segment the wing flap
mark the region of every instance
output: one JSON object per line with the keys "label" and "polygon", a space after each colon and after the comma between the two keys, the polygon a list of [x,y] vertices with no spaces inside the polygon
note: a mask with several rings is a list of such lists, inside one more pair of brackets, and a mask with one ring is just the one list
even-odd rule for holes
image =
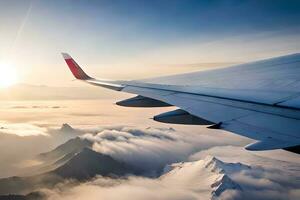
{"label": "wing flap", "polygon": [[[232,101],[205,97],[201,98],[192,94],[185,94],[162,90],[148,88],[144,89],[140,87],[126,86],[122,91],[138,94],[159,100],[178,107],[193,115],[207,120],[217,124],[221,122],[220,129],[230,131],[243,136],[257,140],[264,141],[272,139],[275,141],[281,141],[283,145],[277,144],[278,148],[284,148],[294,146],[300,143],[300,135],[298,131],[300,128],[300,121],[297,119],[278,115],[278,113],[272,114],[268,107],[264,113],[263,104],[258,107],[249,105],[249,103],[237,102],[236,103]],[[291,113],[291,117],[299,117],[298,115]],[[282,112],[282,114],[290,114]],[[272,148],[276,148],[274,144]],[[288,141],[294,141],[292,143]]]}
{"label": "wing flap", "polygon": [[246,150],[255,151],[273,150],[278,149],[282,149],[290,147],[293,147],[298,145],[297,143],[289,142],[283,142],[278,140],[272,139],[266,139],[262,141],[258,141],[250,144],[245,147]]}
{"label": "wing flap", "polygon": [[219,123],[220,122],[235,119],[247,115],[251,114],[251,111],[249,111],[237,108],[233,108],[229,111],[228,107],[224,106],[225,105],[196,100],[180,96],[180,93],[173,92],[169,91],[159,91],[161,90],[146,88],[148,89],[141,88],[139,87],[127,86],[121,91],[137,94],[162,101],[167,103],[171,105],[174,105],[190,113],[191,114],[215,123]]}
{"label": "wing flap", "polygon": [[[292,107],[300,109],[300,94],[297,95],[299,96],[296,96],[285,101],[279,103],[278,105],[289,107]],[[300,89],[300,84],[299,87]]]}

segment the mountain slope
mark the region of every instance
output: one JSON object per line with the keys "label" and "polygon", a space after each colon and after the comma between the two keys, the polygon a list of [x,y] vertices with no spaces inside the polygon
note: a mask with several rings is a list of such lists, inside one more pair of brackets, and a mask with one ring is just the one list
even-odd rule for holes
{"label": "mountain slope", "polygon": [[45,200],[47,199],[46,195],[38,192],[32,192],[34,193],[30,193],[26,195],[0,195],[0,200]]}
{"label": "mountain slope", "polygon": [[209,156],[202,160],[192,162],[178,163],[167,166],[164,170],[164,174],[159,178],[163,182],[167,182],[172,185],[173,184],[182,188],[187,188],[193,191],[202,191],[203,199],[209,199],[220,196],[224,191],[229,190],[236,190],[241,191],[242,189],[240,185],[235,182],[230,178],[230,174],[245,169],[249,169],[249,166],[243,165],[239,163],[225,163],[221,161],[214,157]]}
{"label": "mountain slope", "polygon": [[80,137],[76,137],[76,138],[71,139],[66,142],[65,143],[60,145],[53,150],[49,152],[43,153],[38,155],[38,159],[48,162],[54,161],[55,162],[69,154],[70,155],[74,155],[79,152],[83,150],[84,148],[91,147],[93,143],[88,140],[79,138]]}
{"label": "mountain slope", "polygon": [[12,177],[0,179],[0,195],[17,194],[28,193],[37,190],[41,188],[53,188],[56,184],[61,183],[68,179],[73,179],[81,181],[90,179],[98,175],[106,177],[115,177],[126,176],[127,174],[134,173],[130,166],[128,166],[123,163],[113,159],[112,157],[94,151],[88,148],[84,148],[79,152],[77,153],[65,163],[52,171],[45,173],[33,176],[25,177]]}
{"label": "mountain slope", "polygon": [[78,153],[66,163],[60,167],[51,172],[63,178],[71,178],[79,180],[86,180],[93,177],[97,175],[108,176],[123,176],[131,172],[130,171],[129,167],[107,155],[101,154],[94,151],[88,148],[84,148],[80,153]]}

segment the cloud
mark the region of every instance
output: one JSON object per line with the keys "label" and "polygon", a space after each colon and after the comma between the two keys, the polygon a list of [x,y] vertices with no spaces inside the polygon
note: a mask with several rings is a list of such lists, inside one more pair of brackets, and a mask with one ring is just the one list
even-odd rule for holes
{"label": "cloud", "polygon": [[[251,165],[251,169],[247,170],[243,170],[231,175],[231,178],[243,188],[243,192],[238,192],[234,199],[243,199],[247,200],[256,199],[298,199],[300,196],[299,190],[300,186],[300,175],[299,173],[300,167],[295,158],[293,162],[289,162],[282,160],[277,160],[285,158],[279,155],[281,154],[285,155],[286,154],[279,151],[266,152],[249,152],[242,148],[231,146],[225,146],[221,147],[213,147],[209,149],[198,152],[190,156],[188,160],[196,160],[201,159],[207,155],[207,154],[212,155],[227,161],[247,163],[247,164]],[[223,193],[220,198],[223,199],[227,199],[229,193]],[[297,155],[287,152],[287,155],[294,158],[299,155]],[[278,157],[278,159],[273,159],[276,154]],[[271,152],[273,155],[269,156]]]}
{"label": "cloud", "polygon": [[138,169],[146,172],[150,175],[154,175],[161,170],[165,165],[176,162],[182,161],[186,161],[189,155],[190,155],[201,150],[207,149],[216,145],[225,145],[229,143],[235,143],[226,139],[222,140],[216,140],[215,135],[210,135],[194,133],[182,133],[171,128],[169,129],[145,128],[120,127],[116,128],[100,130],[97,134],[86,134],[81,137],[94,142],[93,149],[98,152],[109,155],[116,159],[124,162]]}
{"label": "cloud", "polygon": [[[226,146],[215,146],[196,153],[191,155],[188,160],[192,161],[202,159],[207,155],[212,155],[220,158],[225,161],[234,162],[240,162],[245,163],[251,165],[259,166],[260,165],[273,168],[278,167],[279,169],[283,168],[284,163],[287,162],[291,167],[291,169],[295,170],[299,168],[300,163],[299,159],[299,155],[286,151],[282,150],[262,151],[248,151],[242,148],[236,146],[228,145]],[[278,165],[273,165],[275,161]],[[284,162],[276,162],[278,161],[286,161]]]}
{"label": "cloud", "polygon": [[196,200],[196,194],[192,192],[185,189],[181,189],[180,187],[175,188],[171,188],[166,185],[158,180],[145,178],[132,177],[127,180],[119,182],[119,180],[105,179],[99,178],[94,181],[88,183],[82,184],[64,192],[56,193],[51,193],[49,200],[56,200],[60,199],[71,200],[87,199],[92,200],[96,199],[117,200],[135,199],[150,200],[154,199],[161,200],[171,199],[174,200]]}
{"label": "cloud", "polygon": [[300,188],[299,174],[294,174],[292,175],[287,173],[283,167],[281,170],[270,169],[268,168],[254,168],[248,171],[243,171],[231,177],[240,184],[244,188],[244,192],[241,194],[242,198],[240,199],[283,199],[281,200],[288,199],[295,199],[291,196],[298,196],[296,199],[300,198],[300,194],[294,193],[296,191]]}
{"label": "cloud", "polygon": [[37,135],[49,136],[46,129],[32,124],[24,123],[0,123],[0,132],[2,133],[9,134],[13,134],[24,137],[27,136],[39,136]]}
{"label": "cloud", "polygon": [[28,106],[17,105],[19,106],[12,106],[8,108],[13,109],[47,109],[51,108],[54,109],[58,109],[62,107],[58,106],[54,106],[56,105],[52,106],[42,106],[38,105]]}

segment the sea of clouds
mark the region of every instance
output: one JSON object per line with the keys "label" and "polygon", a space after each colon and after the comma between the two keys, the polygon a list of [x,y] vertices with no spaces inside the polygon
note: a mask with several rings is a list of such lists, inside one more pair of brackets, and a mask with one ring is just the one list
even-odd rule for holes
{"label": "sea of clouds", "polygon": [[[84,133],[80,138],[87,139],[93,142],[93,150],[105,154],[109,155],[116,159],[131,165],[146,172],[145,177],[141,177],[131,176],[127,179],[110,179],[98,177],[91,181],[86,183],[82,183],[72,188],[48,191],[50,199],[97,199],[101,198],[110,200],[129,199],[139,199],[143,200],[154,199],[199,200],[204,199],[277,199],[296,199],[300,198],[300,165],[296,162],[281,161],[282,154],[289,155],[279,151],[277,160],[265,154],[256,154],[245,150],[240,145],[241,141],[229,141],[230,138],[222,137],[222,133],[215,134],[183,133],[172,128],[149,128],[127,127],[121,126],[117,127],[103,128],[93,133]],[[212,196],[210,187],[204,189],[199,186],[204,184],[203,180],[193,179],[187,183],[183,182],[185,177],[196,177],[204,171],[189,171],[179,177],[173,178],[156,178],[165,166],[173,163],[184,162],[196,162],[208,156],[215,156],[219,159],[233,164],[227,173],[236,183],[242,187],[242,190],[227,190],[219,196]],[[296,160],[296,155],[290,154]],[[239,167],[245,165],[250,168]]]}
{"label": "sea of clouds", "polygon": [[[112,179],[101,177],[97,177],[88,182],[74,184],[70,188],[68,184],[60,184],[54,190],[41,189],[51,199],[106,199],[110,200],[127,199],[179,199],[229,199],[300,199],[300,167],[298,155],[282,151],[276,151],[264,153],[259,153],[246,151],[243,147],[250,140],[245,140],[221,131],[202,129],[198,132],[189,131],[185,132],[171,128],[119,126],[95,126],[90,128],[79,127],[75,129],[76,135],[93,142],[93,150],[110,156],[117,160],[124,162],[144,172],[144,177],[130,176],[126,179]],[[164,167],[173,163],[184,162],[196,162],[208,156],[214,156],[223,161],[230,163],[240,162],[244,165],[250,166],[249,170],[236,168],[233,173],[229,173],[230,178],[242,187],[242,191],[229,189],[216,198],[211,195],[211,188],[201,189],[197,185],[205,185],[201,180],[196,179],[187,184],[181,184],[185,176],[198,176],[199,172],[190,172],[174,179],[170,178],[158,178],[163,171]],[[58,138],[62,138],[61,143],[72,137],[69,133],[63,138],[64,134],[60,129],[25,125],[26,130],[36,129],[39,134],[29,135],[18,135],[23,124],[6,126],[2,131],[1,138],[10,138],[11,142],[17,139],[20,143],[26,141],[27,146],[32,142],[43,145],[47,141],[53,141],[52,145],[48,145],[47,149],[56,147]],[[14,135],[13,130],[19,132]]]}

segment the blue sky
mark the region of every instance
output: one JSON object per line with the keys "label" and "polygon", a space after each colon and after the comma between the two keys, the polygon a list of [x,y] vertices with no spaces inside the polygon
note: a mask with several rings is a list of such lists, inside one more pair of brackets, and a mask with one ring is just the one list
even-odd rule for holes
{"label": "blue sky", "polygon": [[[15,62],[21,77],[26,82],[49,82],[44,78],[49,75],[49,68],[55,75],[65,73],[59,53],[63,51],[69,52],[87,66],[89,71],[99,74],[104,71],[109,78],[134,78],[122,72],[129,67],[130,71],[139,71],[138,77],[144,77],[143,72],[148,74],[158,69],[152,69],[151,66],[181,65],[194,63],[223,62],[241,62],[260,58],[292,53],[299,51],[299,42],[300,1],[282,0],[246,1],[231,1],[169,0],[88,0],[54,0],[50,1],[42,0],[20,0],[4,1],[0,0],[0,40],[2,44],[0,48],[0,60],[10,59]],[[170,66],[164,73],[174,70]],[[62,74],[61,79],[66,78]]]}
{"label": "blue sky", "polygon": [[[80,25],[84,29],[90,30],[93,32],[101,32],[106,25],[111,24],[115,26],[113,30],[120,28],[121,29],[119,33],[127,38],[144,39],[167,40],[190,36],[190,37],[211,35],[215,36],[220,35],[224,36],[228,34],[239,34],[251,32],[282,30],[286,30],[296,28],[299,24],[300,14],[299,10],[300,6],[300,1],[282,1],[275,0],[253,1],[223,1],[175,0],[115,0],[111,1],[107,0],[93,0],[89,1],[79,0],[64,0],[62,1],[41,1],[37,2],[33,1],[36,7],[36,11],[38,15],[47,17],[49,21],[56,22],[62,19],[67,23]],[[132,30],[125,30],[128,25]]]}

